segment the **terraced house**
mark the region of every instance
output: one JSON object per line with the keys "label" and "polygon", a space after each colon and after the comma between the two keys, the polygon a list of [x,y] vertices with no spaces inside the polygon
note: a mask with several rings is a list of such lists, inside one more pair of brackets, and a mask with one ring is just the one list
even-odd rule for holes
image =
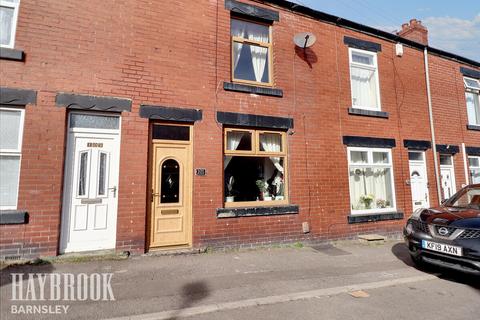
{"label": "terraced house", "polygon": [[283,0],[153,1],[63,1],[1,0],[0,99],[0,177],[1,223],[0,256],[10,259],[109,249],[138,253],[160,249],[244,246],[300,241],[318,241],[347,238],[373,232],[387,235],[400,232],[405,219],[416,208],[437,204],[465,184],[480,181],[480,63],[428,46],[428,32],[419,20],[411,20],[395,35]]}

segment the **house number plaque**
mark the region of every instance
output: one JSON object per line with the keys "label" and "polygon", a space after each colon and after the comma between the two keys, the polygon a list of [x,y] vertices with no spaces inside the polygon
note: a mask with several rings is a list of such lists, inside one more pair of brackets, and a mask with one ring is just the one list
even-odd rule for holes
{"label": "house number plaque", "polygon": [[96,148],[101,148],[103,147],[103,143],[89,142],[87,143],[87,147]]}
{"label": "house number plaque", "polygon": [[196,168],[195,170],[195,174],[198,176],[205,176],[206,174],[206,169],[204,168]]}

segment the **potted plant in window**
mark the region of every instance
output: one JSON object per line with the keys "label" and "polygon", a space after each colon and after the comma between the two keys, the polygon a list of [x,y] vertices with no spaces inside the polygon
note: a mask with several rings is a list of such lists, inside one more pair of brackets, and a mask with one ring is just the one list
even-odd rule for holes
{"label": "potted plant in window", "polygon": [[227,183],[227,195],[225,201],[228,202],[234,202],[233,187],[234,182],[234,178],[235,177],[231,176]]}
{"label": "potted plant in window", "polygon": [[271,201],[272,199],[268,191],[268,183],[262,180],[263,179],[258,179],[259,180],[256,180],[257,189],[258,188],[260,193],[259,196],[259,200],[267,201]]}
{"label": "potted plant in window", "polygon": [[364,204],[365,209],[371,209],[371,206],[373,202],[374,198],[374,196],[370,194],[366,195],[362,195],[360,198],[360,202]]}

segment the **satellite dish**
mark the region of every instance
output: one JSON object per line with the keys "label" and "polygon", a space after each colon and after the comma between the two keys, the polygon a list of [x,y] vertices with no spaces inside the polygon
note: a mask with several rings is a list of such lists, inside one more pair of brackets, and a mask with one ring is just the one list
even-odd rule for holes
{"label": "satellite dish", "polygon": [[305,48],[304,49],[311,46],[316,42],[316,38],[314,34],[309,32],[303,32],[295,35],[293,40],[296,45],[301,48]]}

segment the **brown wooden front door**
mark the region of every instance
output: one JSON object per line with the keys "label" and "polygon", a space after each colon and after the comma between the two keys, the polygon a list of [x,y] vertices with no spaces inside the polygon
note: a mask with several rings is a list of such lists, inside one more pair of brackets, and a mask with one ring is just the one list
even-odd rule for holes
{"label": "brown wooden front door", "polygon": [[154,124],[152,135],[152,174],[151,179],[152,183],[150,229],[150,248],[160,247],[191,246],[192,232],[192,181],[193,177],[192,160],[191,126],[159,125]]}

